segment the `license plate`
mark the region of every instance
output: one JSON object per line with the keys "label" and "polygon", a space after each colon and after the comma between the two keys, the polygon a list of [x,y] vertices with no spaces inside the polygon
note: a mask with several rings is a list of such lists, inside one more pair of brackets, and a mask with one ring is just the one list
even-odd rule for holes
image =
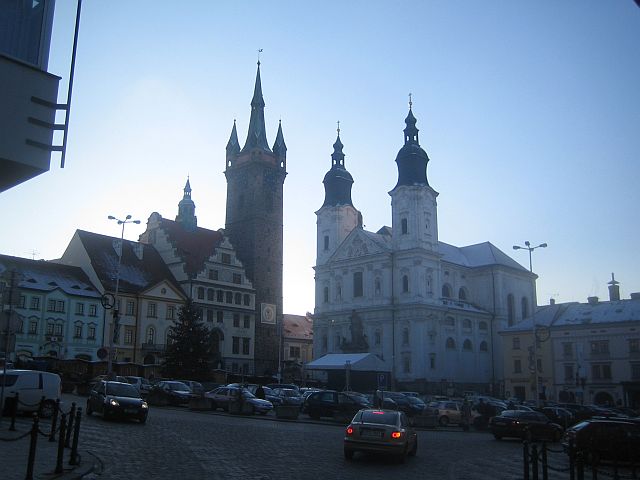
{"label": "license plate", "polygon": [[368,429],[362,429],[361,432],[361,436],[367,438],[378,438],[378,439],[383,437],[383,432],[378,430]]}
{"label": "license plate", "polygon": [[125,413],[132,414],[136,414],[138,412],[137,409],[124,409]]}

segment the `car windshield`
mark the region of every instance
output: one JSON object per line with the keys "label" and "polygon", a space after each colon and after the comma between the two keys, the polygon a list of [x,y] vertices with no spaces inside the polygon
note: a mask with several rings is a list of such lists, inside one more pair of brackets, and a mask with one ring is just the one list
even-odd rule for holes
{"label": "car windshield", "polygon": [[520,412],[516,410],[506,410],[501,413],[500,416],[507,417],[516,417],[521,416],[521,412]]}
{"label": "car windshield", "polygon": [[397,412],[371,411],[363,411],[361,417],[361,421],[365,423],[381,424],[386,425],[396,425],[398,416]]}
{"label": "car windshield", "polygon": [[254,394],[253,394],[246,388],[242,390],[244,398],[256,398]]}
{"label": "car windshield", "polygon": [[423,401],[418,398],[410,396],[411,397],[407,397],[408,401],[413,404],[424,405],[425,405]]}
{"label": "car windshield", "polygon": [[110,383],[106,385],[106,394],[115,396],[124,397],[128,397],[139,398],[139,394],[137,390],[133,386],[129,384],[114,383]]}
{"label": "car windshield", "polygon": [[182,383],[178,382],[170,382],[172,383],[167,383],[168,389],[172,391],[190,391],[189,387]]}
{"label": "car windshield", "polygon": [[283,396],[288,397],[295,397],[299,396],[297,392],[293,390],[289,389],[283,389],[282,392]]}

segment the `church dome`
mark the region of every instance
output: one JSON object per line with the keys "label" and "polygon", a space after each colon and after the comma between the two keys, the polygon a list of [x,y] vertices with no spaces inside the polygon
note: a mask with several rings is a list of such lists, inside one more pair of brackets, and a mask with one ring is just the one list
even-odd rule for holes
{"label": "church dome", "polygon": [[344,160],[343,145],[338,134],[337,139],[333,146],[334,150],[332,157],[332,168],[326,174],[323,181],[325,188],[325,199],[323,206],[331,206],[352,205],[351,192],[352,185],[354,181],[352,176],[346,169],[344,165]]}
{"label": "church dome", "polygon": [[420,147],[418,139],[418,130],[416,127],[416,120],[410,107],[409,112],[405,120],[406,126],[404,130],[405,142],[404,146],[400,149],[395,160],[398,168],[398,182],[395,188],[401,186],[424,185],[428,185],[426,170],[427,164],[429,160],[427,153]]}

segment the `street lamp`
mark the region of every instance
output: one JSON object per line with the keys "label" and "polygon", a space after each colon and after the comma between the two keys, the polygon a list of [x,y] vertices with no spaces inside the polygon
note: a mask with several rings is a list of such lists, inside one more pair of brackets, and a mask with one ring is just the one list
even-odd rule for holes
{"label": "street lamp", "polygon": [[116,220],[118,225],[122,225],[121,232],[121,238],[120,247],[118,255],[118,261],[116,273],[116,284],[113,309],[113,324],[109,342],[108,371],[108,378],[113,380],[113,352],[114,342],[118,335],[119,329],[119,292],[120,270],[122,261],[124,241],[124,231],[125,225],[129,223],[140,224],[140,220],[131,220],[132,216],[128,214],[123,221],[109,214],[108,219],[111,220]]}
{"label": "street lamp", "polygon": [[[535,322],[535,307],[537,304],[537,298],[535,284],[534,285],[534,300],[531,313],[533,334],[533,364],[536,393],[536,406],[540,408],[539,375],[537,361],[537,350],[538,334]],[[519,250],[521,249],[528,250],[529,254],[529,260],[530,272],[533,273],[532,264],[532,253],[535,249],[547,247],[547,243],[542,243],[538,246],[532,247],[530,241],[524,241],[525,246],[524,247],[516,245],[512,246],[514,250]]]}

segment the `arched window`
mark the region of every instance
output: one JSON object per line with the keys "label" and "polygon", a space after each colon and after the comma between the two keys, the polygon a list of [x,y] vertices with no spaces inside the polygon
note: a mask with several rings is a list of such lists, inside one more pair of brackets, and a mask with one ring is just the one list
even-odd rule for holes
{"label": "arched window", "polygon": [[445,283],[442,287],[442,297],[445,298],[451,298],[451,289],[450,285],[446,284]]}
{"label": "arched window", "polygon": [[214,295],[215,297],[214,290],[212,289],[207,289],[207,300],[210,301],[214,301]]}
{"label": "arched window", "polygon": [[150,326],[147,331],[147,343],[152,344],[156,343],[155,342],[155,328],[152,326]]}
{"label": "arched window", "polygon": [[463,350],[466,351],[472,351],[472,343],[469,339],[465,339],[465,340],[463,343]]}
{"label": "arched window", "polygon": [[408,345],[409,341],[409,329],[405,327],[403,330],[402,337],[402,341],[403,345]]}
{"label": "arched window", "polygon": [[409,291],[409,279],[407,275],[403,275],[402,280],[402,292],[404,293],[408,293]]}
{"label": "arched window", "polygon": [[466,301],[467,299],[467,293],[465,288],[463,287],[462,286],[459,290],[458,297],[460,300]]}
{"label": "arched window", "polygon": [[380,295],[381,291],[381,282],[380,278],[376,277],[374,283],[374,287],[375,295]]}
{"label": "arched window", "polygon": [[464,319],[463,322],[463,328],[466,330],[471,330],[472,328],[472,323],[470,319]]}
{"label": "arched window", "polygon": [[234,298],[235,302],[234,303],[238,305],[240,305],[242,302],[242,295],[239,293],[235,293]]}
{"label": "arched window", "polygon": [[521,307],[522,317],[523,319],[529,317],[528,300],[526,297],[522,297],[521,302]]}
{"label": "arched window", "polygon": [[487,352],[488,350],[488,345],[486,341],[482,341],[479,348],[481,352]]}
{"label": "arched window", "polygon": [[172,344],[173,343],[170,335],[171,331],[169,328],[168,328],[165,333],[165,341],[167,346]]}
{"label": "arched window", "polygon": [[449,349],[454,349],[456,348],[455,341],[452,337],[448,337],[446,341],[446,348]]}
{"label": "arched window", "polygon": [[403,234],[407,234],[408,232],[408,222],[406,218],[402,218],[401,221],[401,233]]}
{"label": "arched window", "polygon": [[515,307],[514,296],[510,293],[507,298],[507,308],[508,326],[512,326],[514,325],[515,317]]}
{"label": "arched window", "polygon": [[198,299],[204,299],[205,295],[205,291],[204,287],[198,287],[197,292]]}
{"label": "arched window", "polygon": [[446,316],[444,320],[445,325],[449,327],[455,327],[455,320],[453,317],[449,316]]}
{"label": "arched window", "polygon": [[488,325],[487,322],[483,321],[480,321],[479,324],[479,330],[481,331],[485,331],[485,333],[488,329]]}

